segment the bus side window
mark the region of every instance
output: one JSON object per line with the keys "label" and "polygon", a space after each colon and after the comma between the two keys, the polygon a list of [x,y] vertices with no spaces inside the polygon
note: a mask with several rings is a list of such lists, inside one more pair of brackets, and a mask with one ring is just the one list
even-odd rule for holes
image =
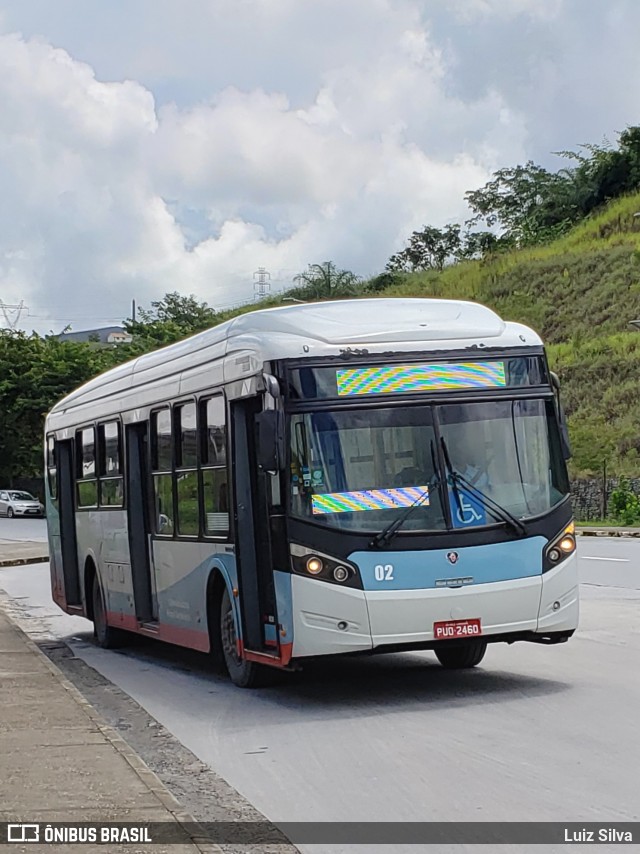
{"label": "bus side window", "polygon": [[99,502],[101,507],[121,507],[123,503],[123,483],[121,457],[122,452],[121,445],[121,427],[117,420],[99,425],[98,429],[99,443],[99,463],[98,467],[99,479]]}
{"label": "bus side window", "polygon": [[95,428],[92,426],[76,431],[76,456],[77,502],[79,508],[97,506],[97,485]]}
{"label": "bus side window", "polygon": [[174,428],[176,439],[176,463],[175,472],[177,497],[176,514],[177,535],[188,536],[198,536],[200,531],[199,510],[200,506],[198,485],[196,407],[195,400],[174,406]]}
{"label": "bus side window", "polygon": [[224,396],[218,395],[201,402],[200,418],[204,524],[204,532],[206,536],[227,537],[229,532],[229,508],[228,491],[226,414]]}
{"label": "bus side window", "polygon": [[166,408],[152,413],[151,420],[151,453],[155,507],[154,522],[156,534],[173,535],[174,525],[172,459],[172,437],[171,414],[170,409]]}

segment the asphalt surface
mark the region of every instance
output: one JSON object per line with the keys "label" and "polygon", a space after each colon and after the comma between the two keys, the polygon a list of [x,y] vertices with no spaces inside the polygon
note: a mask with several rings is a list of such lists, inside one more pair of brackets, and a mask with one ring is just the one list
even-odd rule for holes
{"label": "asphalt surface", "polygon": [[[44,565],[0,569],[0,589],[7,592],[13,613],[36,640],[66,639],[74,654],[135,700],[195,755],[273,821],[636,821],[640,819],[638,710],[640,706],[640,541],[586,538],[579,543],[582,596],[580,629],[569,643],[555,648],[526,644],[491,646],[481,666],[467,673],[445,672],[430,652],[366,658],[344,658],[313,667],[275,687],[247,693],[210,674],[206,657],[148,641],[117,653],[99,650],[90,642],[90,623],[61,613],[50,600],[48,567]],[[300,846],[301,851],[358,851],[358,848]],[[465,846],[438,846],[438,851],[465,851]],[[404,850],[399,846],[378,846],[378,853]],[[6,536],[7,520],[0,520],[0,537]],[[599,852],[614,846],[597,845]]]}
{"label": "asphalt surface", "polygon": [[26,518],[18,518],[10,519],[6,517],[0,517],[0,541],[22,541],[45,542],[47,539],[46,524],[46,520],[42,519]]}

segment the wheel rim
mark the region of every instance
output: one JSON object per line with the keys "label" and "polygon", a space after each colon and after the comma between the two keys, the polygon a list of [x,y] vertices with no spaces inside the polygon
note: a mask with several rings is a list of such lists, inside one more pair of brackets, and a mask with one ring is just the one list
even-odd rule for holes
{"label": "wheel rim", "polygon": [[227,594],[226,598],[226,606],[222,615],[221,624],[221,639],[223,651],[226,659],[236,665],[240,665],[242,661],[238,653],[237,637],[231,603]]}
{"label": "wheel rim", "polygon": [[14,512],[12,508],[9,508],[7,512],[7,514],[9,518],[13,518]]}

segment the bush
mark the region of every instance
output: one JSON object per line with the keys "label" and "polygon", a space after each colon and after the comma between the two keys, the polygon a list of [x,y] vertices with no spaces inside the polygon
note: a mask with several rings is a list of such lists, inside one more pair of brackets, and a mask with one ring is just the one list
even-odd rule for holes
{"label": "bush", "polygon": [[640,498],[631,490],[629,481],[622,479],[617,487],[612,493],[610,499],[610,509],[617,521],[624,525],[636,525],[640,523]]}

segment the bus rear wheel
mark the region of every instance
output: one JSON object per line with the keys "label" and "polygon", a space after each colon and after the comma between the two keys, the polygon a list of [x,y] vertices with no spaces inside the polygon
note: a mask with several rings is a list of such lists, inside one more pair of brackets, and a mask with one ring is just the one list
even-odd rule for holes
{"label": "bus rear wheel", "polygon": [[123,637],[123,632],[108,625],[103,595],[98,578],[94,575],[92,595],[94,634],[98,646],[105,649],[113,649],[122,645]]}
{"label": "bus rear wheel", "polygon": [[474,641],[452,646],[448,646],[446,641],[439,647],[435,649],[435,653],[441,665],[447,669],[464,669],[471,668],[479,664],[484,657],[487,647],[487,643],[483,641]]}
{"label": "bus rear wheel", "polygon": [[242,658],[238,652],[237,635],[231,600],[227,589],[225,588],[221,601],[220,620],[220,635],[222,651],[226,668],[232,682],[238,687],[247,688],[259,687],[268,683],[270,674],[268,668]]}

